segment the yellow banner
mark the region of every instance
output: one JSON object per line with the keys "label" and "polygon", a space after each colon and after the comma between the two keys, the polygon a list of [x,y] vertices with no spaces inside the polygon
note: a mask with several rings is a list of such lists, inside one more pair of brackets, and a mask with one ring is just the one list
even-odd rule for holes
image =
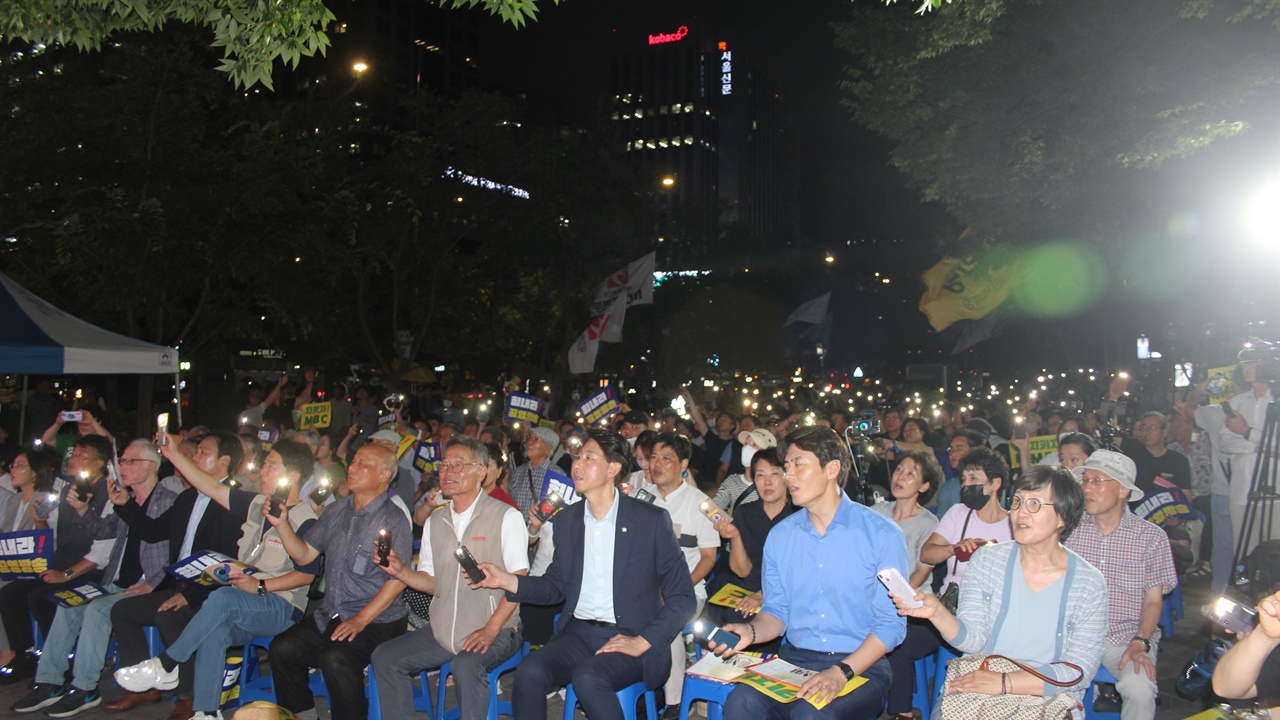
{"label": "yellow banner", "polygon": [[299,423],[299,429],[308,429],[312,428],[323,429],[330,427],[332,419],[332,402],[327,402],[304,404],[301,408],[301,417]]}
{"label": "yellow banner", "polygon": [[[1045,435],[1028,438],[1028,451],[1031,465],[1037,464],[1047,455],[1058,452],[1058,438],[1054,435]],[[1011,468],[1020,468],[1019,451],[1011,442],[1009,445],[1010,463]]]}
{"label": "yellow banner", "polygon": [[926,290],[919,303],[919,308],[927,317],[935,330],[941,331],[959,320],[983,318],[1000,306],[1009,296],[1014,285],[1020,280],[1016,264],[1010,256],[997,261],[995,251],[988,251],[980,256],[970,256],[962,259],[946,258],[924,273],[922,277]]}
{"label": "yellow banner", "polygon": [[407,435],[402,437],[397,449],[396,454],[397,459],[403,457],[405,453],[415,446],[417,439],[414,435]]}

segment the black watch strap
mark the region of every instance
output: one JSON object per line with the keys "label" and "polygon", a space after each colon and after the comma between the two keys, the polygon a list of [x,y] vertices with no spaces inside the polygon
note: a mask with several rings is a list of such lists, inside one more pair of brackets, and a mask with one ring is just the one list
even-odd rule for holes
{"label": "black watch strap", "polygon": [[259,579],[257,593],[260,596],[264,596],[268,593],[265,587],[265,580]]}
{"label": "black watch strap", "polygon": [[836,665],[844,675],[846,682],[853,679],[857,674],[851,665],[843,661],[836,663]]}
{"label": "black watch strap", "polygon": [[1140,636],[1136,636],[1132,639],[1140,642],[1144,644],[1145,652],[1150,653],[1152,646],[1150,639],[1145,637]]}

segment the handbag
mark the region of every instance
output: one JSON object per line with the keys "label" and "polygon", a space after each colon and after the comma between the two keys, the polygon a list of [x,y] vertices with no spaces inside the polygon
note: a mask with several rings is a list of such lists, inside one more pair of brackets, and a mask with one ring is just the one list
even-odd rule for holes
{"label": "handbag", "polygon": [[[959,593],[959,583],[953,580],[947,585],[939,599],[940,603],[954,616],[958,613]],[[970,510],[966,516],[961,532],[960,537],[963,540],[967,531],[967,527],[975,511]],[[953,555],[953,563],[950,575],[954,578],[959,562]]]}
{"label": "handbag", "polygon": [[1072,717],[1072,712],[1078,709],[1083,718],[1083,707],[1068,693],[1061,693],[1050,696],[1011,694],[992,695],[970,692],[950,692],[945,689],[951,681],[975,671],[984,670],[999,673],[1026,672],[1053,686],[1066,687],[1079,683],[1084,677],[1083,670],[1077,665],[1067,662],[1052,663],[1068,666],[1078,672],[1079,676],[1068,683],[1045,675],[1026,665],[1001,655],[978,655],[959,656],[948,663],[940,708],[941,718],[947,720],[1062,720]]}

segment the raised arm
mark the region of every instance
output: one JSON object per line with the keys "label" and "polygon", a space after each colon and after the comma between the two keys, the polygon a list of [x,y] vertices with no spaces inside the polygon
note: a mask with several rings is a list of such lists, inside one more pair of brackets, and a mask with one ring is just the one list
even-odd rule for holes
{"label": "raised arm", "polygon": [[193,487],[199,492],[207,496],[225,509],[229,509],[230,487],[221,483],[198,467],[193,461],[182,454],[179,450],[180,438],[176,435],[168,435],[168,443],[159,447],[161,453],[188,482]]}
{"label": "raised arm", "polygon": [[694,422],[696,428],[705,438],[709,433],[709,428],[697,404],[688,388],[683,388],[681,392],[686,401],[690,415]]}

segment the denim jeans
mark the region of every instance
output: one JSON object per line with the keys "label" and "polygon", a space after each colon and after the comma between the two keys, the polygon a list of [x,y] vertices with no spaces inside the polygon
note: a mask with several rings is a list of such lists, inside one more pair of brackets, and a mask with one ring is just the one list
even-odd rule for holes
{"label": "denim jeans", "polygon": [[193,711],[214,714],[221,705],[222,682],[228,648],[244,644],[254,637],[272,637],[293,625],[294,607],[278,595],[272,594],[261,596],[225,586],[212,593],[189,623],[177,641],[165,651],[171,658],[181,663],[195,656]]}
{"label": "denim jeans", "polygon": [[1213,493],[1211,497],[1211,512],[1213,543],[1211,562],[1211,593],[1215,597],[1223,592],[1229,583],[1234,567],[1235,536],[1228,495]]}
{"label": "denim jeans", "polygon": [[124,597],[119,594],[125,589],[113,584],[105,588],[112,594],[94,599],[88,603],[75,607],[58,606],[38,664],[36,682],[62,686],[69,663],[68,657],[74,649],[73,685],[82,690],[96,690],[105,662],[105,657],[112,631],[111,608]]}
{"label": "denim jeans", "polygon": [[[873,720],[884,710],[891,681],[891,671],[888,659],[882,658],[861,675],[868,681],[848,694],[834,700],[820,711],[806,701],[797,701],[787,704],[776,701],[753,688],[742,686],[732,690],[724,705],[724,718],[754,718],[774,720]],[[778,656],[797,666],[820,671],[828,669],[837,662],[843,660],[846,655],[811,651],[784,644]]]}

